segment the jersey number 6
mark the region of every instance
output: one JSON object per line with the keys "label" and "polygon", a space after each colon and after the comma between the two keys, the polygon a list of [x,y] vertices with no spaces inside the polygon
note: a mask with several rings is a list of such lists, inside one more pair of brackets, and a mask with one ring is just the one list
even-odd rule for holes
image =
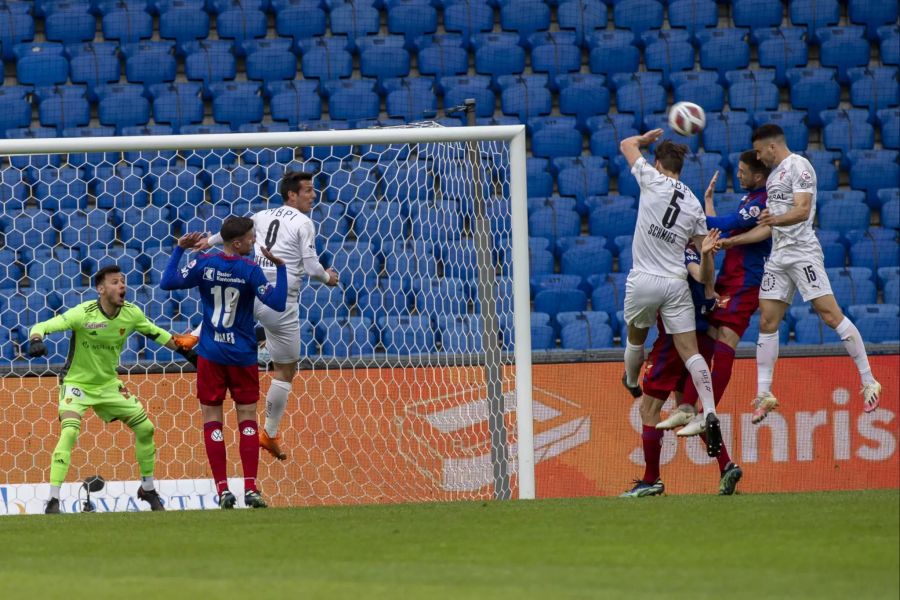
{"label": "jersey number 6", "polygon": [[674,225],[681,210],[678,201],[684,198],[684,194],[679,190],[675,190],[668,206],[663,216],[662,223],[663,227],[670,228]]}

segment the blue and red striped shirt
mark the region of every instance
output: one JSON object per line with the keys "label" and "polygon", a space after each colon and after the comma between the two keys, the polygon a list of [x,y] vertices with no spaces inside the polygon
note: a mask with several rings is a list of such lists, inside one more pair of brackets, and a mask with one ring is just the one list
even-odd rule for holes
{"label": "blue and red striped shirt", "polygon": [[[765,262],[771,251],[771,238],[760,242],[733,247],[726,251],[724,262],[717,278],[716,288],[720,293],[733,293],[760,285],[764,270]],[[764,187],[751,192],[743,197],[736,212],[727,215],[707,217],[707,227],[720,229],[723,233],[723,237],[732,237],[754,228],[762,211],[767,207],[767,194]]]}

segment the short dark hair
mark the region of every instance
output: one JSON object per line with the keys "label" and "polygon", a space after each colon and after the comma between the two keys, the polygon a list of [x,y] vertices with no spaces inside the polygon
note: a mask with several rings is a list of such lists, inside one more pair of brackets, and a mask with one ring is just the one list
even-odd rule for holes
{"label": "short dark hair", "polygon": [[224,221],[220,230],[220,234],[224,242],[230,242],[244,235],[255,227],[252,219],[248,217],[229,216]]}
{"label": "short dark hair", "polygon": [[313,174],[305,171],[286,171],[283,176],[280,183],[279,192],[283,200],[286,200],[288,192],[299,192],[302,182],[307,181],[312,181],[313,177]]}
{"label": "short dark hair", "polygon": [[122,273],[122,269],[116,264],[110,264],[112,265],[107,265],[101,268],[95,273],[94,278],[94,287],[98,287],[104,281],[105,277],[109,274],[113,274]]}
{"label": "short dark hair", "polygon": [[740,154],[739,162],[744,163],[753,174],[760,174],[767,178],[771,170],[763,162],[758,159],[757,153],[753,150],[747,150]]}
{"label": "short dark hair", "polygon": [[687,145],[675,143],[670,140],[665,140],[658,144],[655,150],[655,159],[659,161],[663,168],[672,173],[679,174],[683,168],[684,158],[690,150]]}
{"label": "short dark hair", "polygon": [[755,142],[759,140],[765,140],[775,138],[784,138],[784,131],[779,125],[772,123],[768,123],[760,126],[753,133],[751,141]]}

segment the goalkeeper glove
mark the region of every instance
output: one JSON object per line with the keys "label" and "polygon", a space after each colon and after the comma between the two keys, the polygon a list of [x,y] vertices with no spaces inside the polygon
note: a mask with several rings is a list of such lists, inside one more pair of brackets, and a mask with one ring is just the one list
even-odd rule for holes
{"label": "goalkeeper glove", "polygon": [[172,339],[177,348],[183,350],[191,350],[196,346],[199,340],[198,336],[190,334],[172,334]]}
{"label": "goalkeeper glove", "polygon": [[197,367],[197,361],[198,355],[196,351],[192,349],[186,349],[178,347],[175,351],[183,357],[186,361],[190,362],[193,366]]}
{"label": "goalkeeper glove", "polygon": [[34,358],[44,356],[48,353],[45,345],[41,338],[32,338],[29,342],[27,354]]}

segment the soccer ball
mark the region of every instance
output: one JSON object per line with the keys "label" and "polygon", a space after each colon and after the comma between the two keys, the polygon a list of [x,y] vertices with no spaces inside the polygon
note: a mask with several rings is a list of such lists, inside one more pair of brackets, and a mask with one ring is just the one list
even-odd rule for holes
{"label": "soccer ball", "polygon": [[683,136],[689,136],[697,134],[705,128],[705,112],[699,105],[689,102],[683,101],[675,104],[671,107],[668,116],[668,120],[670,128],[677,133]]}

